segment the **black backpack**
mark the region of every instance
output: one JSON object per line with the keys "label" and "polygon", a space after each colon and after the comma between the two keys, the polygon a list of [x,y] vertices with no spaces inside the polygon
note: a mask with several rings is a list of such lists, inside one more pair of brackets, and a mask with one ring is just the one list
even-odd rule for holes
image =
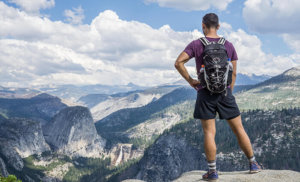
{"label": "black backpack", "polygon": [[211,93],[211,94],[216,93],[223,93],[225,90],[225,94],[227,94],[227,87],[231,84],[232,80],[232,69],[230,69],[228,58],[227,51],[224,45],[226,40],[224,39],[226,38],[221,37],[218,42],[209,42],[205,37],[201,37],[199,40],[201,41],[204,46],[203,57],[203,65],[201,65],[201,69],[200,73],[198,77],[203,88],[207,88]]}

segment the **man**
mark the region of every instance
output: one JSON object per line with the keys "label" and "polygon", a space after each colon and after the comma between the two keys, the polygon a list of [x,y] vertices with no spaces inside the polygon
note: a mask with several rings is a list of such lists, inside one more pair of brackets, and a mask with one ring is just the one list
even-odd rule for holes
{"label": "man", "polygon": [[[175,63],[175,66],[178,71],[191,86],[197,90],[197,99],[195,105],[194,116],[195,120],[200,118],[204,134],[204,146],[207,163],[209,168],[206,174],[203,175],[203,179],[208,180],[214,180],[218,179],[218,176],[216,168],[216,155],[215,132],[216,132],[215,123],[216,112],[218,112],[220,119],[226,119],[237,138],[239,145],[249,160],[250,173],[255,173],[261,171],[261,166],[256,162],[249,138],[243,127],[240,112],[235,100],[235,98],[232,94],[236,78],[236,70],[238,57],[234,47],[227,39],[224,45],[227,52],[228,58],[232,60],[233,70],[232,77],[232,81],[225,95],[221,93],[214,94],[210,94],[210,91],[206,88],[202,88],[199,81],[192,78],[187,71],[184,65],[187,62],[192,58],[195,57],[197,74],[199,75],[201,65],[203,64],[203,56],[204,44],[198,39],[191,42],[178,57]],[[202,20],[202,28],[206,39],[210,42],[214,41],[217,42],[220,38],[217,33],[217,31],[220,27],[218,17],[215,13],[209,13],[204,16]]]}

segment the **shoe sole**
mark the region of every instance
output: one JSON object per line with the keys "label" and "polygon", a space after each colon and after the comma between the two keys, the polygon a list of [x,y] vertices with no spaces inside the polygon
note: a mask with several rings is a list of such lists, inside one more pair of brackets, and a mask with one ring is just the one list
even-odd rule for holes
{"label": "shoe sole", "polygon": [[256,170],[258,171],[251,171],[248,173],[253,174],[260,172],[262,171],[260,170]]}
{"label": "shoe sole", "polygon": [[217,179],[201,179],[205,181],[209,181],[213,182],[219,180]]}

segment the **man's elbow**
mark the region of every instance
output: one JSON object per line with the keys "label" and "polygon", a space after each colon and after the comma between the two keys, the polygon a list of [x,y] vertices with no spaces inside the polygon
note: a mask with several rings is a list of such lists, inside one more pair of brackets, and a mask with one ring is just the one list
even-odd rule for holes
{"label": "man's elbow", "polygon": [[177,70],[180,66],[180,62],[176,61],[175,60],[174,66]]}

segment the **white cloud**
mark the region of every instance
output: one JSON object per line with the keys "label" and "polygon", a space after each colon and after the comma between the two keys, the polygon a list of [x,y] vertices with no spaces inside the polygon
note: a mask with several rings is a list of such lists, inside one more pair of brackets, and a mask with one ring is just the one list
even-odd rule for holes
{"label": "white cloud", "polygon": [[247,24],[251,30],[261,33],[275,33],[279,35],[283,38],[287,45],[291,48],[298,53],[300,53],[300,31],[299,33],[300,25],[300,19],[298,18],[300,15],[300,0],[287,0],[283,1],[279,0],[247,0],[244,7],[243,12],[243,16]]}
{"label": "white cloud", "polygon": [[85,18],[84,13],[84,11],[80,5],[79,7],[75,8],[72,9],[74,10],[70,10],[68,9],[64,11],[64,16],[66,17],[66,21],[71,23],[72,24],[81,24],[84,18]]}
{"label": "white cloud", "polygon": [[289,34],[285,33],[287,34],[282,34],[282,37],[286,44],[290,46],[289,47],[295,51],[295,52],[300,53],[300,33],[296,34],[297,33],[293,34],[294,33]]}
{"label": "white cloud", "polygon": [[243,12],[243,16],[249,28],[255,31],[263,33],[298,33],[300,26],[300,19],[298,18],[300,15],[300,0],[283,0],[285,1],[279,0],[247,0],[244,4]]}
{"label": "white cloud", "polygon": [[[61,21],[52,21],[45,17],[34,16],[0,2],[0,24],[4,26],[0,30],[0,59],[1,63],[0,72],[0,85],[7,86],[24,86],[29,87],[33,85],[46,84],[106,84],[111,85],[133,83],[146,86],[151,86],[179,80],[181,76],[174,68],[175,59],[190,41],[202,36],[201,32],[197,30],[190,32],[178,32],[165,25],[159,29],[155,29],[144,23],[133,21],[127,21],[120,19],[116,13],[109,10],[102,12],[89,24],[72,25]],[[259,74],[277,74],[297,63],[298,55],[294,55],[278,57],[264,53],[261,49],[261,42],[256,36],[247,34],[244,30],[233,31],[229,24],[222,23],[222,28],[225,35],[236,47],[239,57],[239,70]],[[193,59],[187,65],[190,74],[195,75],[195,63]]]}
{"label": "white cloud", "polygon": [[210,1],[204,0],[184,0],[186,1],[178,0],[145,0],[146,3],[158,3],[158,5],[162,7],[166,7],[173,8],[185,11],[196,11],[207,10],[211,8],[215,8],[219,10],[226,10],[227,7],[229,3],[230,3],[234,0],[208,0]]}
{"label": "white cloud", "polygon": [[24,10],[24,11],[28,12],[33,13],[39,12],[40,9],[45,9],[49,8],[54,7],[55,3],[55,1],[53,0],[9,0],[9,2],[14,3]]}
{"label": "white cloud", "polygon": [[224,32],[225,37],[231,42],[232,42],[237,52],[239,60],[238,61],[238,72],[249,73],[253,73],[259,75],[264,74],[271,75],[275,75],[279,74],[288,69],[295,66],[300,65],[300,59],[300,54],[285,55],[275,56],[271,54],[267,54],[263,52],[261,47],[262,43],[258,37],[254,35],[247,34],[244,30],[240,29],[236,31],[232,31],[230,26],[229,28],[225,29]]}
{"label": "white cloud", "polygon": [[[5,85],[3,82],[16,85],[19,79],[22,83],[31,85],[51,83],[74,83],[81,84],[85,83],[120,84],[125,84],[132,82],[142,85],[155,85],[177,80],[181,76],[174,70],[174,62],[177,56],[188,42],[201,35],[200,31],[186,32],[176,32],[166,25],[158,29],[154,29],[146,24],[135,21],[127,21],[121,20],[115,12],[108,10],[101,13],[88,25],[72,25],[58,21],[52,21],[45,17],[41,17],[26,13],[0,2],[0,24],[5,25],[3,29],[0,29],[2,52],[0,52],[0,60],[5,66],[1,68],[8,71],[4,72],[1,78],[7,78],[0,84]],[[19,72],[7,73],[10,70],[20,70]],[[108,68],[105,70],[99,69],[93,70],[93,68]]]}

